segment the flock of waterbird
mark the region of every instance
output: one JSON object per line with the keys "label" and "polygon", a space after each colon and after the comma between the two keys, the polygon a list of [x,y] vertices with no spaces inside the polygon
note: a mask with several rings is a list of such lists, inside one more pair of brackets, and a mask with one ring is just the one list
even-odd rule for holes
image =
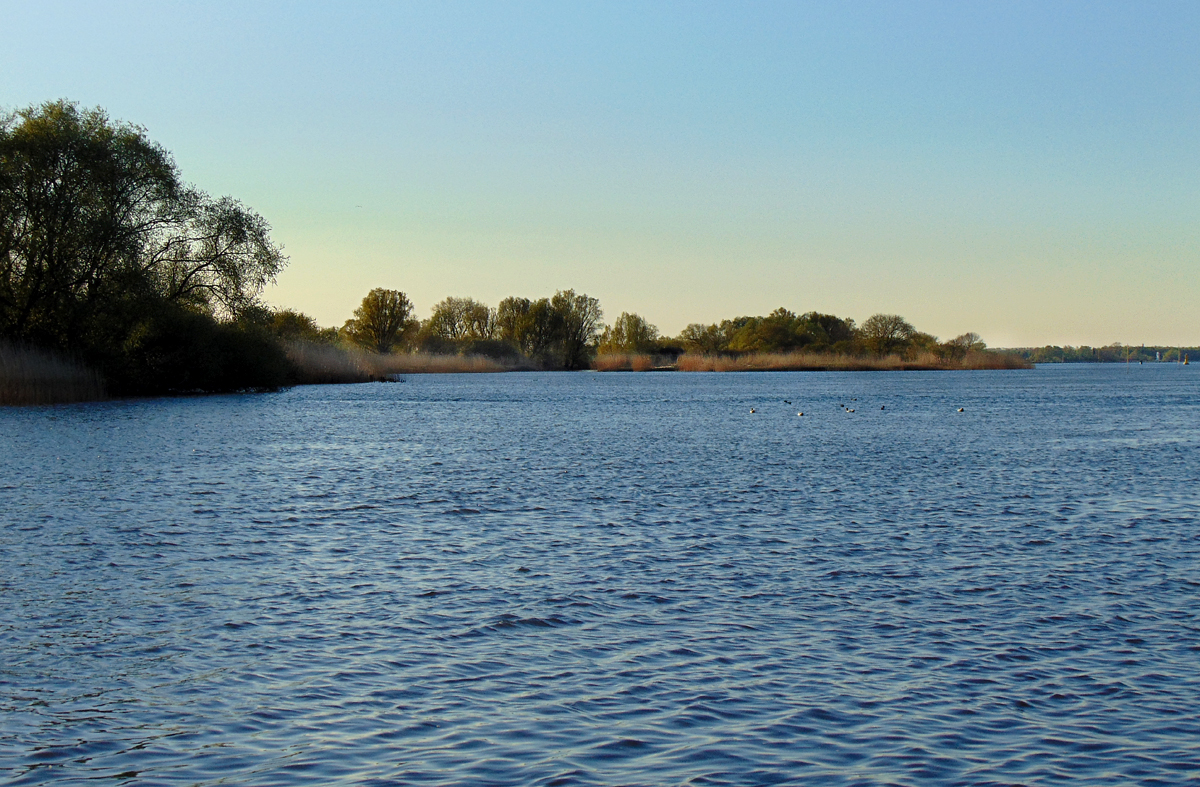
{"label": "flock of waterbird", "polygon": [[[847,413],[856,413],[856,408],[839,402],[836,406],[842,409]],[[804,411],[800,411],[796,413],[798,417],[802,417],[805,415]],[[758,410],[753,407],[749,409],[751,414],[755,414]],[[965,408],[959,407],[956,412],[961,413],[965,412]],[[784,399],[782,400],[785,404],[792,405],[792,401]],[[857,402],[857,398],[850,398],[849,402]],[[886,405],[881,405],[880,410],[886,410]]]}

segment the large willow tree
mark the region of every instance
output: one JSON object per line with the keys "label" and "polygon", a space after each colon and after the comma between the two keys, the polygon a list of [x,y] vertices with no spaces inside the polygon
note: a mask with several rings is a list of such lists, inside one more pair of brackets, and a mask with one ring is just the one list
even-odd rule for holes
{"label": "large willow tree", "polygon": [[286,264],[286,259],[270,239],[267,221],[232,198],[214,198],[184,182],[169,152],[148,139],[142,127],[111,121],[102,109],[83,109],[68,101],[53,101],[0,116],[0,336],[71,350],[85,350],[98,344],[127,342],[145,314],[165,304],[222,321],[236,320]]}

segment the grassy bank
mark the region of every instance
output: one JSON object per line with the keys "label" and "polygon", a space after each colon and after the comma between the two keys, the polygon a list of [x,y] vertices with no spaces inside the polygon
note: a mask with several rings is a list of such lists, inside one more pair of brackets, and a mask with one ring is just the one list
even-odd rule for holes
{"label": "grassy bank", "polygon": [[38,405],[100,400],[106,397],[102,378],[93,370],[60,356],[44,351],[0,341],[0,405]]}

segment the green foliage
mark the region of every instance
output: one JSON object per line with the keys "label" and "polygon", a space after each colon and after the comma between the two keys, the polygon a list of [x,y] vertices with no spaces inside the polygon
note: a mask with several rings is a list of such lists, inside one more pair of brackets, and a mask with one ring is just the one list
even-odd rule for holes
{"label": "green foliage", "polygon": [[893,314],[877,314],[865,320],[860,330],[860,338],[868,349],[878,355],[887,355],[902,349],[916,333],[915,328],[900,316]]}
{"label": "green foliage", "polygon": [[422,349],[435,348],[442,351],[446,348],[456,349],[470,343],[495,339],[498,333],[496,311],[470,298],[449,297],[434,306],[432,316],[421,325],[418,344]]}
{"label": "green foliage", "polygon": [[273,280],[286,262],[279,249],[273,245],[269,237],[270,227],[264,219],[230,197],[211,199],[196,192],[189,192],[186,221],[168,231],[153,237],[147,261],[159,284],[160,291],[171,301],[198,307],[222,317],[235,318],[245,309],[257,303],[257,296],[265,285]]}
{"label": "green foliage", "polygon": [[799,315],[781,307],[767,316],[744,316],[709,325],[690,324],[676,340],[687,352],[702,355],[746,356],[753,354],[774,354],[798,352],[852,356],[875,355],[882,356],[897,355],[910,360],[925,355],[961,361],[970,353],[983,353],[987,347],[976,333],[968,333],[942,345],[934,335],[918,331],[899,315],[875,314],[858,329],[854,320],[814,311]]}
{"label": "green foliage", "polygon": [[321,330],[313,318],[297,311],[286,309],[274,313],[271,317],[270,324],[271,331],[277,336],[285,340],[318,342],[321,335]]}
{"label": "green foliage", "polygon": [[545,368],[560,369],[575,369],[586,368],[594,352],[602,313],[597,299],[568,290],[557,292],[553,298],[535,300],[513,297],[502,299],[495,312],[495,330],[499,339],[510,344],[524,356]]}
{"label": "green foliage", "polygon": [[681,333],[677,340],[687,352],[705,355],[717,354],[728,350],[728,338],[718,324],[706,325],[695,323],[688,325]]}
{"label": "green foliage", "polygon": [[[764,352],[769,353],[788,352],[803,349],[814,351],[830,351],[837,342],[850,343],[855,337],[854,321],[814,311],[799,315],[781,307],[765,317],[744,316],[710,325],[693,324],[686,327],[677,340],[689,352],[703,354]],[[844,346],[840,350],[845,352],[852,348]]]}
{"label": "green foliage", "polygon": [[340,336],[337,328],[321,328],[311,316],[288,308],[268,313],[262,323],[273,335],[282,340],[294,342],[298,341],[314,344],[335,344]]}
{"label": "green foliage", "polygon": [[599,338],[598,353],[647,353],[656,351],[659,346],[659,330],[637,314],[622,313],[613,325],[605,327]]}
{"label": "green foliage", "polygon": [[348,339],[364,348],[378,352],[387,352],[407,341],[409,348],[423,353],[476,355],[516,362],[523,358],[532,365],[550,369],[586,369],[594,353],[602,314],[597,299],[568,290],[536,301],[523,298],[506,298],[495,310],[470,298],[450,297],[437,304],[430,318],[419,325],[412,317],[412,305],[404,294],[393,290],[376,289],[371,291],[342,331]]}
{"label": "green foliage", "polygon": [[[481,356],[505,363],[509,368],[578,369],[590,367],[597,352],[603,354],[602,368],[628,368],[659,363],[646,356],[679,356],[686,352],[718,359],[712,362],[691,359],[689,368],[742,368],[794,368],[798,362],[807,368],[945,368],[948,362],[954,368],[1023,368],[1021,359],[988,352],[978,334],[967,333],[941,344],[934,335],[918,331],[899,315],[874,315],[859,330],[853,320],[814,311],[798,314],[781,307],[765,316],[744,316],[709,325],[691,324],[675,339],[665,339],[643,316],[623,312],[612,325],[601,327],[602,312],[597,299],[567,290],[536,300],[518,297],[504,298],[494,310],[471,298],[449,297],[437,304],[409,348],[431,356]],[[822,355],[839,356],[828,364],[812,360]]]}
{"label": "green foliage", "polygon": [[355,312],[353,318],[345,323],[342,331],[353,343],[370,350],[381,353],[388,353],[409,333],[416,329],[416,324],[412,317],[413,305],[403,292],[381,288],[375,288],[369,292]]}
{"label": "green foliage", "polygon": [[840,318],[831,314],[825,314],[814,311],[802,315],[808,334],[813,337],[814,349],[829,348],[836,344],[854,341],[856,334],[856,328],[854,319]]}
{"label": "green foliage", "polygon": [[526,298],[510,297],[501,301],[497,308],[497,329],[501,339],[510,343],[528,358],[541,361],[548,357],[555,343],[559,328],[559,321],[548,298],[544,298],[534,301]]}
{"label": "green foliage", "polygon": [[67,102],[55,102],[0,117],[0,334],[57,348],[79,349],[93,321],[103,318],[105,309],[115,300],[152,293],[153,278],[139,275],[139,264],[153,231],[176,220],[176,206],[186,196],[167,152],[148,141],[137,127],[111,124],[101,110],[82,111]]}
{"label": "green foliage", "polygon": [[922,353],[930,353],[942,357],[947,357],[944,346],[938,342],[937,337],[921,331],[914,331],[909,337],[903,349],[904,355],[913,356]]}
{"label": "green foliage", "polygon": [[550,302],[558,330],[556,346],[558,366],[564,370],[587,369],[594,352],[602,314],[598,300],[582,294],[577,294],[572,290],[558,291]]}
{"label": "green foliage", "polygon": [[290,377],[290,367],[282,349],[270,334],[261,327],[215,320],[211,315],[167,302],[159,302],[153,308],[142,310],[119,350],[98,360],[115,394],[153,394],[255,390],[273,390],[288,384]]}
{"label": "green foliage", "polygon": [[58,100],[0,116],[0,336],[71,353],[105,370],[114,390],[131,393],[165,390],[228,390],[232,387],[264,387],[256,370],[230,359],[184,371],[183,365],[152,360],[170,355],[158,336],[176,338],[196,350],[196,342],[170,327],[185,323],[215,343],[211,352],[257,352],[261,349],[237,323],[239,316],[256,308],[258,295],[287,262],[280,249],[271,242],[266,221],[231,198],[213,198],[183,182],[170,155],[136,126],[110,121],[105,112]]}
{"label": "green foliage", "polygon": [[804,324],[793,312],[781,307],[764,317],[739,318],[736,322],[742,323],[732,331],[728,348],[736,352],[787,352],[801,348],[812,341]]}

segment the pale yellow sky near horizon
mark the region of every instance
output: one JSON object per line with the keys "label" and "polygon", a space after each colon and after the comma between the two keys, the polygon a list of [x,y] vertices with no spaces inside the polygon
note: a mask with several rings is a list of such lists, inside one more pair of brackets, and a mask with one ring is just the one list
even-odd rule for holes
{"label": "pale yellow sky near horizon", "polygon": [[1141,344],[1200,345],[1200,305],[1193,285],[1200,259],[1200,4],[1178,0],[1136,4],[1091,0],[984,2],[824,2],[553,3],[409,2],[159,4],[127,0],[102,5],[46,0],[6,8],[0,107],[14,108],[61,98],[107,109],[114,119],[137,123],[174,155],[185,178],[214,195],[233,195],[268,219],[292,262],[266,294],[270,302],[304,311],[325,325],[340,325],[373,286],[405,290],[422,316],[447,295],[469,296],[493,305],[510,294],[536,298],[568,287],[599,298],[608,318],[636,311],[670,335],[687,325],[786,308],[864,319],[874,313],[896,313],[942,339],[975,330],[992,346]]}
{"label": "pale yellow sky near horizon", "polygon": [[[341,325],[369,289],[379,285],[408,292],[422,318],[444,296],[470,296],[492,305],[508,295],[539,297],[567,287],[598,297],[610,321],[624,311],[638,312],[671,336],[691,322],[709,323],[744,314],[764,314],[780,306],[799,312],[816,310],[862,321],[875,312],[901,313],[919,328],[945,339],[973,329],[994,346],[1142,344],[1200,344],[1187,258],[1200,258],[1200,243],[1184,249],[1165,248],[1149,232],[1145,238],[1113,237],[1098,229],[1048,227],[1032,238],[985,227],[926,235],[916,222],[897,227],[882,218],[855,223],[828,216],[797,224],[788,236],[757,234],[735,214],[723,223],[717,215],[703,228],[667,217],[656,226],[649,222],[632,232],[598,227],[510,230],[502,218],[487,226],[439,226],[426,218],[397,215],[384,220],[353,207],[323,231],[317,223],[276,232],[297,239],[287,247],[293,262],[267,294],[272,303],[307,311],[324,325]],[[873,234],[862,229],[869,221],[880,230]]]}

